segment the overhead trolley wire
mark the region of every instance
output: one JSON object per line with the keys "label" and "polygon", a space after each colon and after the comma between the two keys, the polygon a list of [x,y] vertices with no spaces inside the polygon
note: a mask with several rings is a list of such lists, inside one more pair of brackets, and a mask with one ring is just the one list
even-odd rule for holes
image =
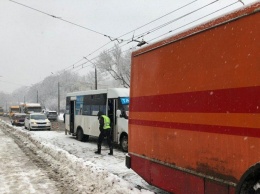
{"label": "overhead trolley wire", "polygon": [[[85,64],[89,62],[90,61],[87,61],[85,62],[79,66],[78,66],[71,70],[71,71],[76,72],[82,69],[90,66],[94,64],[89,64],[85,66],[82,66]],[[80,67],[81,66],[83,67]]]}
{"label": "overhead trolley wire", "polygon": [[[195,0],[189,3],[188,3],[183,6],[176,9],[145,24],[118,37],[114,39],[111,37],[102,33],[97,32],[97,31],[86,28],[87,29],[91,31],[99,34],[109,38],[111,40],[95,50],[89,54],[88,53],[87,57],[93,54],[99,50],[103,48],[115,40],[116,40],[120,43],[124,42],[123,41],[119,42],[120,38],[137,30],[154,22],[170,14],[182,9],[187,6],[199,0]],[[145,36],[154,32],[170,24],[187,16],[210,5],[215,3],[220,0],[216,0],[202,7],[179,17],[175,19],[158,26],[148,31],[142,33],[136,36],[133,36],[132,39],[128,39],[127,41],[131,41],[125,44],[120,46],[120,48],[121,48],[132,42],[133,38],[139,39],[145,37]],[[225,8],[222,8],[207,15],[195,20],[175,29],[163,34],[159,36],[149,40],[149,42],[150,42],[156,39],[174,31],[190,24],[210,15],[214,13],[223,9]],[[72,65],[71,65],[63,70],[72,70],[81,66],[82,66],[82,68],[88,67],[89,65],[83,67],[83,65],[94,60],[95,59],[99,57],[97,56],[91,59],[88,59],[88,61],[81,64],[74,66],[78,63],[84,59],[84,57]],[[8,0],[13,2],[29,8],[55,18],[72,24],[81,27],[85,28],[85,27],[78,25],[50,14],[41,11],[11,0]],[[112,48],[107,51],[107,52],[111,52],[115,50]],[[125,52],[132,49],[134,48],[131,48],[124,51]],[[237,2],[241,2],[241,0],[238,0]],[[234,4],[235,3],[228,5],[230,6]]]}
{"label": "overhead trolley wire", "polygon": [[41,13],[56,19],[58,19],[62,21],[76,26],[87,30],[103,36],[108,38],[112,41],[117,40],[117,39],[105,34],[89,28],[75,23],[69,21],[56,16],[34,8],[21,3],[17,2],[13,0],[8,0],[10,1],[17,4],[33,10]]}
{"label": "overhead trolley wire", "polygon": [[173,20],[167,22],[148,31],[143,33],[139,35],[137,35],[137,39],[144,37],[146,35],[151,34],[151,33],[156,31],[170,24],[183,18],[196,12],[204,8],[217,2],[218,1],[220,0],[216,0],[195,10],[181,16]]}
{"label": "overhead trolley wire", "polygon": [[240,2],[240,0],[237,1],[226,6],[221,8],[222,9],[215,10],[217,11],[211,12],[211,13],[199,18],[188,23],[172,30],[168,31],[168,32],[154,38],[149,40],[148,42],[152,41],[166,35],[167,34],[172,33],[172,32],[184,27],[200,20],[211,15],[220,11],[227,8],[228,7],[229,7]]}
{"label": "overhead trolley wire", "polygon": [[[216,0],[206,5],[195,10],[181,16],[175,19],[165,23],[150,30],[142,33],[134,37],[138,37],[136,38],[134,39],[139,39],[144,37],[145,36],[149,34],[149,35],[154,32],[168,25],[181,19],[198,11],[206,7],[215,3],[220,0]],[[122,46],[122,47],[134,41],[132,41],[133,37],[132,39],[128,39],[126,40],[130,42],[128,42]],[[183,8],[195,2],[196,1],[193,1],[189,3],[182,7],[180,8]],[[169,13],[171,13],[174,13],[172,12],[177,11],[181,9],[179,8],[175,10]],[[168,14],[164,15],[165,16],[169,14],[168,12]],[[152,20],[155,21],[157,20]],[[160,18],[162,18],[161,16]],[[131,32],[133,32],[132,30]]]}
{"label": "overhead trolley wire", "polygon": [[118,37],[119,38],[120,38],[126,35],[136,31],[137,30],[142,28],[160,19],[173,13],[182,9],[195,2],[199,0],[195,0],[191,2],[186,4],[185,5],[178,8],[168,13],[153,20],[141,26],[136,28],[136,29],[130,31]]}
{"label": "overhead trolley wire", "polygon": [[[156,21],[162,18],[179,10],[199,0],[195,0],[189,3],[170,12],[143,25],[122,35],[121,35],[118,37],[113,39],[112,37],[94,30],[85,27],[74,23],[56,16],[42,11],[26,5],[15,1],[13,0],[8,0],[12,2],[20,5],[33,10],[41,13],[46,15],[63,21],[71,24],[88,30],[93,32],[104,36],[109,38],[110,40],[110,41],[98,48],[86,56],[89,56],[93,54],[99,50],[103,48],[115,40],[116,40],[120,43],[124,41],[121,39],[120,41],[119,37],[120,38],[135,31]],[[84,56],[82,59],[64,69],[64,70],[77,67],[77,66],[73,66],[84,59]],[[80,65],[82,64],[78,65],[78,66],[82,66]],[[92,60],[91,58],[90,62]]]}
{"label": "overhead trolley wire", "polygon": [[[153,32],[166,26],[183,18],[200,10],[210,5],[215,3],[220,0],[216,0],[202,7],[200,7],[200,8],[183,15],[175,19],[163,24],[152,29],[148,31],[144,32],[137,36],[140,36],[135,39],[138,39],[152,33]],[[120,47],[120,48],[134,41],[130,41],[132,40],[130,39],[127,40],[131,42],[128,42]],[[189,3],[182,7],[181,8],[185,8],[184,7],[191,4],[195,2],[196,1],[193,1]],[[169,13],[172,13],[175,11],[179,10],[180,8],[179,8],[175,10]],[[164,15],[165,16],[169,14],[168,12],[168,14]],[[155,21],[157,20],[152,20]],[[162,18],[161,16],[160,18]],[[131,32],[133,32],[132,30]]]}
{"label": "overhead trolley wire", "polygon": [[75,67],[73,66],[75,65],[81,61],[83,60],[83,58],[81,59],[69,66],[64,69],[65,70],[71,67]]}
{"label": "overhead trolley wire", "polygon": [[[133,32],[146,26],[162,18],[175,12],[186,7],[191,4],[199,0],[195,0],[191,2],[186,4],[185,5],[174,10],[166,14],[147,23],[142,25],[143,26],[140,26],[135,29],[123,34],[116,38],[118,40],[122,37]],[[86,56],[89,56],[93,54],[99,50],[103,48],[112,42],[113,41],[110,41],[105,44],[101,46]]]}
{"label": "overhead trolley wire", "polygon": [[[228,5],[206,15],[186,24],[172,30],[171,30],[168,32],[154,38],[149,40],[148,42],[150,42],[163,36],[179,29],[186,26],[191,24],[202,19],[211,15],[229,7],[240,2],[241,4],[241,0],[237,0],[237,1]],[[179,19],[180,19],[187,16],[188,15],[208,6],[220,0],[216,0],[198,9],[193,11],[178,18]],[[111,52],[115,50],[116,49],[112,48],[111,49],[106,52]],[[121,48],[126,45],[130,43],[130,42],[127,43],[119,47]],[[124,51],[122,52],[126,52],[134,48],[129,48],[131,49],[127,49]],[[95,57],[89,60],[91,60],[91,61],[97,58],[99,58],[97,57],[99,56]]]}
{"label": "overhead trolley wire", "polygon": [[[176,9],[153,20],[137,28],[117,37],[116,39],[118,39],[137,30],[154,22],[157,21],[162,18],[169,15],[186,7],[199,0],[195,0],[193,1],[188,3],[183,6]],[[171,21],[157,27],[149,31],[144,32],[137,36],[141,36],[136,39],[138,39],[145,36],[145,34],[149,34],[161,28],[162,28],[167,25],[185,17],[205,7],[218,1],[220,0],[215,0],[215,1],[194,11],[184,15]],[[93,54],[99,50],[103,48],[112,42],[112,40],[108,42],[95,50],[89,54],[88,53],[87,57]],[[76,66],[74,66],[75,64],[72,65],[68,67],[71,69],[73,69],[78,67],[82,65],[83,64],[80,64]],[[120,48],[130,43],[132,39],[128,39],[129,42],[121,46],[120,47]],[[90,62],[98,57],[98,56],[89,60],[89,62]],[[112,52],[113,50],[113,48],[112,48],[107,52]],[[78,61],[82,61],[84,58],[84,57],[80,60]]]}

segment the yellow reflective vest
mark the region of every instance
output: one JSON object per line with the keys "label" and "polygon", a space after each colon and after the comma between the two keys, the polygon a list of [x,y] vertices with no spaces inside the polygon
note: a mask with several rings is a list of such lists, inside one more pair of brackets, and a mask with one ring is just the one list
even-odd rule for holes
{"label": "yellow reflective vest", "polygon": [[110,129],[110,118],[108,116],[104,115],[101,116],[104,118],[104,124],[103,129],[106,130],[106,129]]}

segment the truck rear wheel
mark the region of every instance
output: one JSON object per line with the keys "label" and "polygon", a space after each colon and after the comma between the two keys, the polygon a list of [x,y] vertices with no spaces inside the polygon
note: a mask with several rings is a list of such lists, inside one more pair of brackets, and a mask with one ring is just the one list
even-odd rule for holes
{"label": "truck rear wheel", "polygon": [[249,168],[244,174],[241,178],[236,188],[236,194],[260,194],[260,163],[257,164]]}

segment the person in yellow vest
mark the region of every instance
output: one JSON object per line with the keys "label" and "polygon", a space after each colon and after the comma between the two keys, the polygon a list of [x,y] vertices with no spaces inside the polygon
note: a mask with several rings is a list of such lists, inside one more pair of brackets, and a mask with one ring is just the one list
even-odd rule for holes
{"label": "person in yellow vest", "polygon": [[101,154],[101,146],[103,141],[106,136],[107,138],[107,142],[110,149],[110,153],[109,151],[108,155],[113,155],[113,148],[111,140],[111,133],[110,120],[108,116],[104,115],[105,114],[101,111],[99,111],[97,115],[98,117],[99,122],[99,126],[100,134],[98,140],[98,150],[94,153],[99,154]]}

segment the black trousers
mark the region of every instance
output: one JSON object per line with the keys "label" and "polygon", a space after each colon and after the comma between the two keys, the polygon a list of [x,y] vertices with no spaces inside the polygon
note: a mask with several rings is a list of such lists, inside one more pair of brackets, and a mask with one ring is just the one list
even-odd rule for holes
{"label": "black trousers", "polygon": [[103,141],[105,137],[107,137],[107,141],[109,148],[112,148],[111,135],[111,129],[105,129],[107,130],[102,130],[100,133],[98,140],[98,145],[101,146]]}

